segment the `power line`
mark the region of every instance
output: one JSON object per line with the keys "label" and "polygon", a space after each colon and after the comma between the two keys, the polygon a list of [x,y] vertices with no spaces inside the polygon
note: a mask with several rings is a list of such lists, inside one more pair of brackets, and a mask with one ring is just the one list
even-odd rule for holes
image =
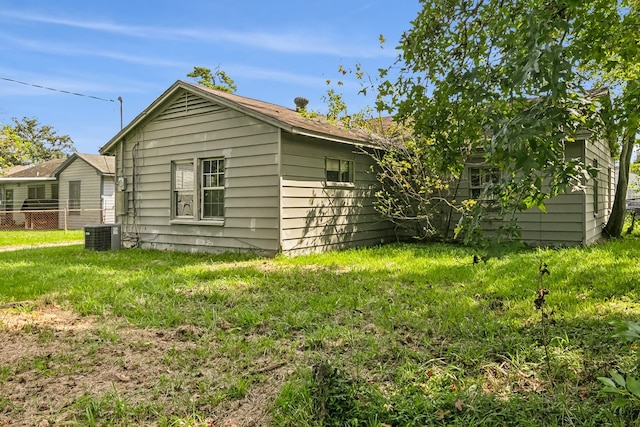
{"label": "power line", "polygon": [[103,98],[95,96],[82,94],[80,93],[67,91],[65,90],[57,89],[35,84],[20,81],[4,77],[0,77],[0,80],[3,80],[15,83],[33,87],[47,90],[57,92],[78,96],[90,98],[107,102],[114,102],[116,100]]}

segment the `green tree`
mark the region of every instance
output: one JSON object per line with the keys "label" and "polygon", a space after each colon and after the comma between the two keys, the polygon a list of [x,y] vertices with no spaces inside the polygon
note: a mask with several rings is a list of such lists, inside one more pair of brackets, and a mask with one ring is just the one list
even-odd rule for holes
{"label": "green tree", "polygon": [[58,135],[51,125],[41,125],[37,119],[24,117],[20,120],[13,118],[13,125],[4,125],[0,130],[0,168],[5,168],[17,165],[30,165],[58,158],[64,158],[75,150],[72,139],[67,135]]}
{"label": "green tree", "polygon": [[0,170],[22,164],[26,161],[26,153],[23,141],[17,137],[13,128],[8,125],[4,125],[0,131]]}
{"label": "green tree", "polygon": [[[582,189],[589,174],[589,166],[564,157],[565,146],[572,143],[585,129],[591,133],[591,138],[606,138],[616,153],[621,146],[620,165],[621,176],[607,230],[612,237],[621,235],[629,161],[638,129],[640,50],[637,36],[640,26],[637,1],[633,0],[550,1],[542,3],[532,0],[445,0],[434,2],[422,0],[422,9],[401,41],[397,64],[399,75],[396,81],[387,80],[380,84],[380,108],[393,112],[398,121],[411,124],[415,139],[423,149],[435,152],[442,159],[439,172],[460,173],[469,152],[483,152],[487,162],[502,171],[500,182],[488,189],[503,215],[534,206],[544,209],[546,199],[569,189]],[[486,205],[469,203],[462,225],[468,232],[473,230]],[[607,86],[610,90],[591,90]]]}
{"label": "green tree", "polygon": [[[452,200],[458,180],[454,174],[438,172],[437,164],[441,161],[433,150],[425,150],[422,145],[411,136],[409,129],[394,124],[385,125],[385,119],[371,119],[373,133],[385,135],[377,142],[381,150],[365,151],[372,156],[378,165],[376,172],[380,186],[376,193],[375,209],[394,224],[403,234],[419,240],[438,238],[446,238],[450,223],[452,213],[461,208]],[[379,123],[379,128],[374,127]]]}
{"label": "green tree", "polygon": [[[458,177],[444,168],[441,156],[434,150],[428,149],[428,145],[416,139],[410,122],[402,124],[395,122],[387,115],[381,115],[384,104],[379,88],[382,80],[367,73],[359,62],[351,69],[340,64],[338,71],[342,76],[351,75],[360,83],[360,95],[371,93],[376,98],[375,107],[366,107],[359,111],[350,111],[341,92],[331,86],[323,97],[328,111],[322,116],[331,123],[340,125],[346,128],[368,133],[380,149],[375,150],[363,149],[363,154],[371,156],[378,166],[375,170],[380,185],[375,194],[374,208],[384,217],[395,225],[400,234],[420,240],[446,238],[453,212],[462,208],[452,200],[458,183]],[[344,86],[343,82],[327,80],[327,85]],[[386,41],[380,36],[381,48]],[[385,76],[383,69],[380,78]]]}
{"label": "green tree", "polygon": [[218,67],[212,72],[211,69],[203,67],[194,67],[194,70],[186,75],[197,80],[197,83],[203,85],[212,89],[224,91],[230,93],[235,93],[237,89],[233,79],[230,78],[226,73]]}

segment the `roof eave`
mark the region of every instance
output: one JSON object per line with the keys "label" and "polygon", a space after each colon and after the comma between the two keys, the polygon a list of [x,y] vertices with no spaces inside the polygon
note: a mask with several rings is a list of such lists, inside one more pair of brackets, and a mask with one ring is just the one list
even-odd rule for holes
{"label": "roof eave", "polygon": [[3,183],[27,182],[53,181],[54,181],[58,180],[57,179],[54,175],[54,177],[0,177],[0,184]]}
{"label": "roof eave", "polygon": [[177,90],[185,87],[181,81],[177,81],[167,89],[159,96],[126,126],[120,130],[117,134],[98,150],[101,155],[105,155],[107,153],[134,128],[141,122],[147,118],[164,100]]}
{"label": "roof eave", "polygon": [[52,173],[53,176],[56,177],[65,169],[74,161],[74,159],[79,157],[78,153],[74,153],[74,154],[70,156],[55,169]]}
{"label": "roof eave", "polygon": [[351,139],[337,137],[329,135],[324,133],[320,133],[312,132],[302,128],[292,127],[287,128],[283,127],[283,130],[293,134],[309,137],[326,140],[339,143],[361,147],[366,148],[375,148],[377,147],[373,144],[362,141],[358,141]]}

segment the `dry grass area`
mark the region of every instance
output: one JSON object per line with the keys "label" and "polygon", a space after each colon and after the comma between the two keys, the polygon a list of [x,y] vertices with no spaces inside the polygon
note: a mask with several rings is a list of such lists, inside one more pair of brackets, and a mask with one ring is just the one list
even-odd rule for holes
{"label": "dry grass area", "polygon": [[[172,406],[181,401],[186,404],[198,397],[182,393],[192,388],[175,386],[158,391],[158,384],[183,384],[189,380],[182,369],[175,369],[176,355],[195,350],[193,339],[204,334],[195,328],[181,327],[167,330],[141,329],[115,321],[105,323],[92,317],[81,317],[56,305],[44,305],[24,311],[19,303],[0,307],[0,366],[15,366],[14,372],[2,372],[8,378],[0,383],[0,426],[85,425],[87,414],[79,413],[79,402],[103,401],[107,395],[116,402],[111,410],[117,410],[118,399],[130,406],[143,405],[152,401],[156,407]],[[202,420],[204,425],[219,426],[260,426],[268,424],[268,407],[284,382],[287,366],[282,364],[268,366],[268,360],[262,360],[264,370],[270,373],[264,382],[254,387],[241,399],[216,405],[209,418]],[[200,360],[197,372],[191,372],[192,379],[222,376],[227,361],[214,360]]]}

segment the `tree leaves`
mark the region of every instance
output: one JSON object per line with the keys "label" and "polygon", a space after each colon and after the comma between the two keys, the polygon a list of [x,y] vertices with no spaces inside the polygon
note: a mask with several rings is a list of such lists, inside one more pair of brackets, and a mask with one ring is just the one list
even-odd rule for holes
{"label": "tree leaves", "polygon": [[640,402],[640,380],[634,377],[629,375],[625,378],[622,375],[615,371],[611,370],[609,373],[610,377],[600,377],[596,378],[604,385],[602,392],[611,394],[615,394],[624,397],[628,400],[638,403]]}
{"label": "tree leaves", "polygon": [[[430,142],[428,147],[442,157],[441,171],[463,164],[470,150],[484,153],[486,162],[504,170],[499,185],[499,201],[504,211],[514,211],[536,205],[544,209],[544,200],[562,191],[581,188],[585,165],[564,157],[565,144],[575,139],[579,132],[590,132],[594,140],[600,137],[607,138],[614,147],[621,134],[616,131],[624,120],[638,116],[638,103],[616,101],[622,93],[629,100],[633,91],[615,91],[595,95],[587,89],[610,83],[623,87],[640,77],[640,44],[636,36],[640,21],[637,2],[629,0],[594,0],[582,2],[551,1],[543,5],[533,0],[444,0],[436,2],[426,2],[401,41],[398,62],[402,67],[396,83],[380,85],[381,93],[390,97],[398,121],[412,123],[418,140]],[[536,181],[542,177],[553,187],[543,193]],[[482,209],[478,209],[470,215],[482,215]]]}
{"label": "tree leaves", "polygon": [[221,70],[220,67],[216,67],[213,73],[210,68],[194,66],[194,70],[186,75],[188,77],[197,78],[197,83],[215,90],[219,90],[230,93],[234,93],[237,89],[233,79],[228,76],[225,71]]}
{"label": "tree leaves", "polygon": [[58,135],[51,125],[41,125],[37,119],[24,117],[20,120],[13,118],[14,125],[5,125],[0,130],[0,170],[16,165],[30,165],[58,158],[63,158],[75,150],[72,139],[67,135]]}

